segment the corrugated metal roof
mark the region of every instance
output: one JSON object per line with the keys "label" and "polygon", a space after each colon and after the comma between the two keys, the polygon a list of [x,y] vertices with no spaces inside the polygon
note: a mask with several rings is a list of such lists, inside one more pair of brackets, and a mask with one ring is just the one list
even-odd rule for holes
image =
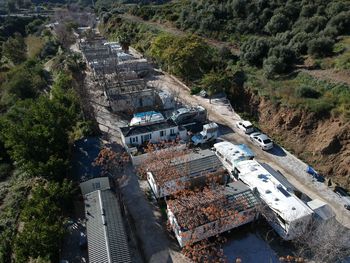
{"label": "corrugated metal roof", "polygon": [[[175,199],[168,200],[167,203],[168,208],[173,212],[180,227],[185,229],[197,227],[230,215],[234,211],[238,212],[250,210],[259,204],[259,200],[257,198],[249,188],[241,182],[237,181],[224,186],[220,185],[212,189],[205,189],[201,191],[191,192],[185,195],[179,196]],[[214,205],[219,209],[219,213],[210,214],[212,218],[209,218],[207,212],[194,208],[199,207],[207,208],[211,205]]]}
{"label": "corrugated metal roof", "polygon": [[[205,150],[194,151],[189,153],[173,159],[170,164],[178,171],[178,176],[180,177],[185,176],[194,177],[206,172],[214,172],[218,170],[223,167],[221,162],[215,154],[215,153],[207,149]],[[157,171],[152,171],[154,176],[157,181]],[[176,179],[174,176],[172,179]]]}
{"label": "corrugated metal roof", "polygon": [[86,226],[87,230],[88,249],[89,261],[91,263],[126,263],[131,262],[130,254],[128,246],[127,237],[124,226],[119,203],[113,192],[110,190],[99,190],[85,195],[85,208],[87,220]]}

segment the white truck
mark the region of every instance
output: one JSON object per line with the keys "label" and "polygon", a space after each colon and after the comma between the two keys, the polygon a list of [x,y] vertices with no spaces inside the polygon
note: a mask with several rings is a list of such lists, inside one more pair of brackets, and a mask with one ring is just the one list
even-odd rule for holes
{"label": "white truck", "polygon": [[203,127],[203,130],[199,133],[195,135],[191,138],[192,143],[196,146],[197,145],[202,144],[216,140],[218,136],[218,126],[216,123],[212,122],[212,123],[205,124]]}

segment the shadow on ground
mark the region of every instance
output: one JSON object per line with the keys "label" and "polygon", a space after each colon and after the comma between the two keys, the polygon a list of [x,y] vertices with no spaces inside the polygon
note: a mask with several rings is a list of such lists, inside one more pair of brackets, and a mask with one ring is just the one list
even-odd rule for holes
{"label": "shadow on ground", "polygon": [[269,153],[277,156],[281,156],[282,157],[287,155],[285,151],[278,145],[275,144],[273,148],[272,149],[267,151]]}
{"label": "shadow on ground", "polygon": [[234,132],[229,126],[219,123],[217,123],[219,127],[219,136],[225,135],[227,134],[234,133]]}

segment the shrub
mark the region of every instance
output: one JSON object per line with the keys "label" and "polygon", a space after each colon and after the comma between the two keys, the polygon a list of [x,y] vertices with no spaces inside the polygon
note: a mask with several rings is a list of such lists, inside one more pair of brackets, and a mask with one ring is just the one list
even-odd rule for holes
{"label": "shrub", "polygon": [[329,113],[333,108],[334,107],[333,103],[332,103],[328,101],[311,99],[306,104],[307,106],[310,111],[320,115],[325,115]]}
{"label": "shrub", "polygon": [[6,163],[0,163],[0,180],[3,180],[7,178],[10,174],[12,170],[12,166],[10,164]]}
{"label": "shrub", "polygon": [[203,89],[199,86],[193,86],[191,89],[190,94],[193,95],[197,94]]}
{"label": "shrub", "polygon": [[303,86],[296,89],[296,96],[302,98],[312,98],[316,99],[320,97],[321,95],[321,93],[314,89],[310,87],[306,86]]}
{"label": "shrub", "polygon": [[323,57],[332,54],[334,42],[331,38],[327,37],[320,37],[318,38],[312,39],[308,44],[308,54],[309,54],[315,57]]}
{"label": "shrub", "polygon": [[260,66],[261,66],[262,63],[264,58],[266,57],[269,50],[269,42],[265,38],[259,37],[251,37],[242,45],[241,52],[241,58],[245,61],[251,65]]}
{"label": "shrub", "polygon": [[277,33],[285,31],[289,28],[289,20],[282,14],[275,14],[267,24],[265,28],[270,34],[274,35]]}
{"label": "shrub", "polygon": [[264,60],[263,67],[265,76],[270,79],[271,78],[276,74],[279,74],[285,72],[287,66],[286,65],[281,58],[279,58],[275,56],[271,56]]}

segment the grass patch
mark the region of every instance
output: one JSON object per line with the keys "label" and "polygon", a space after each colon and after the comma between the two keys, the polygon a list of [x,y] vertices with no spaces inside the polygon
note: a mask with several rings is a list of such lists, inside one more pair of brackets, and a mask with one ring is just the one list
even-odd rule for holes
{"label": "grass patch", "polygon": [[45,43],[45,42],[42,38],[35,36],[31,35],[27,37],[25,41],[27,46],[27,54],[29,58],[33,58],[39,55]]}
{"label": "grass patch", "polygon": [[284,106],[294,108],[302,108],[318,114],[334,113],[336,116],[340,116],[350,119],[350,86],[343,84],[337,84],[322,80],[317,79],[305,73],[300,73],[289,78],[276,80],[269,80],[265,78],[260,70],[252,70],[250,67],[247,71],[248,80],[245,86],[262,97],[272,100],[274,104],[278,104]]}
{"label": "grass patch", "polygon": [[333,50],[334,56],[325,58],[318,60],[319,66],[323,69],[330,69],[345,70],[349,70],[350,68],[350,37],[348,36],[344,36],[339,42],[335,44]]}

